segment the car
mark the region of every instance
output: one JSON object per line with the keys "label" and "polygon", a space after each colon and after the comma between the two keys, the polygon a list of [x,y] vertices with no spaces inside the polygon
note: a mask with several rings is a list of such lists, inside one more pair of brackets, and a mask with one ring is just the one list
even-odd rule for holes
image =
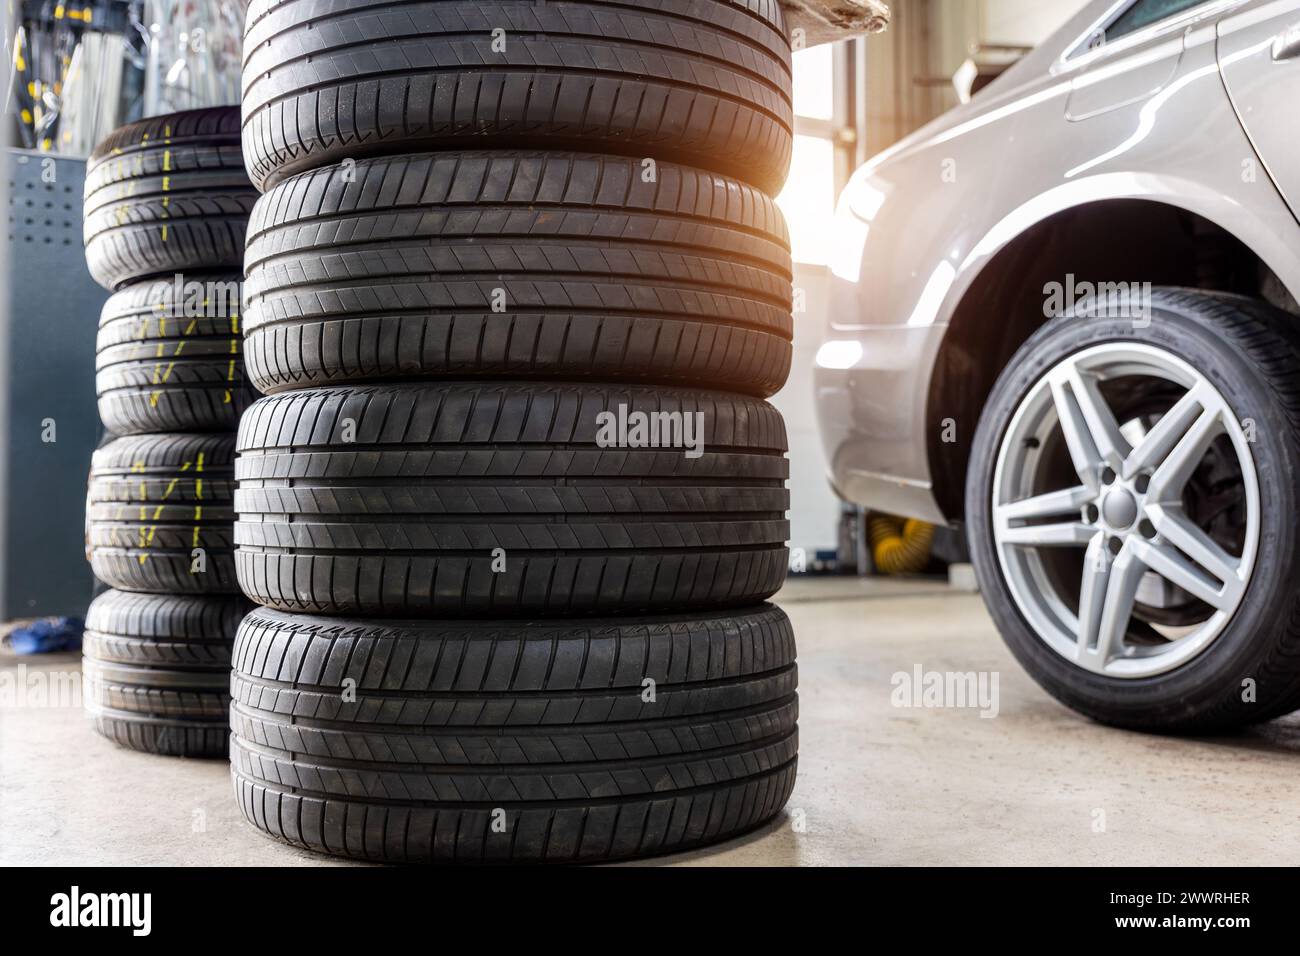
{"label": "car", "polygon": [[853,175],[837,206],[828,319],[814,369],[817,410],[832,485],[842,498],[874,510],[964,527],[985,604],[1014,656],[1047,691],[1072,708],[1104,723],[1159,732],[1211,732],[1300,709],[1300,159],[1300,0],[1096,0],[977,95],[872,160]]}

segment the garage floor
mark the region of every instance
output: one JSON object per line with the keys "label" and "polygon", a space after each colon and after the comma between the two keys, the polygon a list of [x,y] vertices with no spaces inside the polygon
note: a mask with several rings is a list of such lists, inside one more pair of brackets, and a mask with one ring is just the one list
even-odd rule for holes
{"label": "garage floor", "polygon": [[[711,850],[666,859],[681,864],[1159,864],[1299,864],[1300,715],[1218,739],[1165,739],[1105,729],[1073,715],[1036,688],[1004,650],[977,596],[951,592],[940,582],[826,580],[794,581],[778,598],[793,619],[800,644],[801,758],[798,784],[785,816],[756,834]],[[338,861],[272,843],[243,822],[236,811],[224,764],[151,757],[116,748],[94,734],[76,707],[22,707],[0,699],[0,864],[95,864],[328,865]],[[891,676],[919,665],[926,671],[997,672],[1000,711],[988,720],[975,709],[895,708]],[[78,665],[75,656],[38,659],[0,656],[0,668],[63,672]]]}

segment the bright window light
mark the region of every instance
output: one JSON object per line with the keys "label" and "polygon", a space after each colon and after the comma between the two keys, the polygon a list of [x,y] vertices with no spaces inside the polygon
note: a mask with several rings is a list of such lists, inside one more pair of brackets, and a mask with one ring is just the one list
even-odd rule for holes
{"label": "bright window light", "polygon": [[794,261],[825,266],[830,259],[835,196],[834,171],[834,151],[831,141],[819,137],[795,135],[790,176],[777,201],[789,224]]}
{"label": "bright window light", "polygon": [[795,115],[827,121],[833,117],[833,85],[832,44],[822,45],[793,53],[793,104]]}
{"label": "bright window light", "polygon": [[[834,150],[830,140],[819,136],[795,135],[790,177],[777,200],[790,226],[794,260],[799,263],[827,265],[832,250],[831,231],[835,201]],[[793,54],[793,90],[794,110],[797,116],[829,122],[834,116],[832,45],[824,44]]]}

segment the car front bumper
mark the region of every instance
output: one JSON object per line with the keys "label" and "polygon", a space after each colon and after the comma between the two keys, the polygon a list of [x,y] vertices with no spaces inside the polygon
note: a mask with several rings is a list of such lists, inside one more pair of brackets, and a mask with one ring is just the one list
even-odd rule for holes
{"label": "car front bumper", "polygon": [[874,510],[941,523],[947,521],[933,496],[928,451],[927,399],[932,371],[946,327],[934,325],[922,327],[895,326],[832,331],[818,352],[814,377],[817,413],[833,486],[843,498]]}

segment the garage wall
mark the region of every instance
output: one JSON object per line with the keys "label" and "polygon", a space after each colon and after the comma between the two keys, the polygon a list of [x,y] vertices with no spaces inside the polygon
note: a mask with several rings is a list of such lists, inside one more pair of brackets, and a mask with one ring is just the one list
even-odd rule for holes
{"label": "garage wall", "polygon": [[1086,4],[1088,0],[978,0],[981,38],[986,42],[1035,45],[1055,31]]}
{"label": "garage wall", "polygon": [[785,387],[770,401],[785,417],[789,446],[790,480],[790,548],[804,550],[810,563],[816,551],[836,549],[840,504],[827,482],[827,465],[814,411],[813,371],[815,355],[822,341],[828,308],[829,271],[824,266],[795,263],[794,284],[805,304],[805,310],[794,316],[794,347],[791,373]]}
{"label": "garage wall", "polygon": [[1035,45],[1045,39],[1090,1],[1086,0],[890,0],[893,19],[888,31],[859,41],[864,51],[867,97],[861,140],[863,160],[886,148],[958,103],[950,77],[976,46],[992,44]]}

